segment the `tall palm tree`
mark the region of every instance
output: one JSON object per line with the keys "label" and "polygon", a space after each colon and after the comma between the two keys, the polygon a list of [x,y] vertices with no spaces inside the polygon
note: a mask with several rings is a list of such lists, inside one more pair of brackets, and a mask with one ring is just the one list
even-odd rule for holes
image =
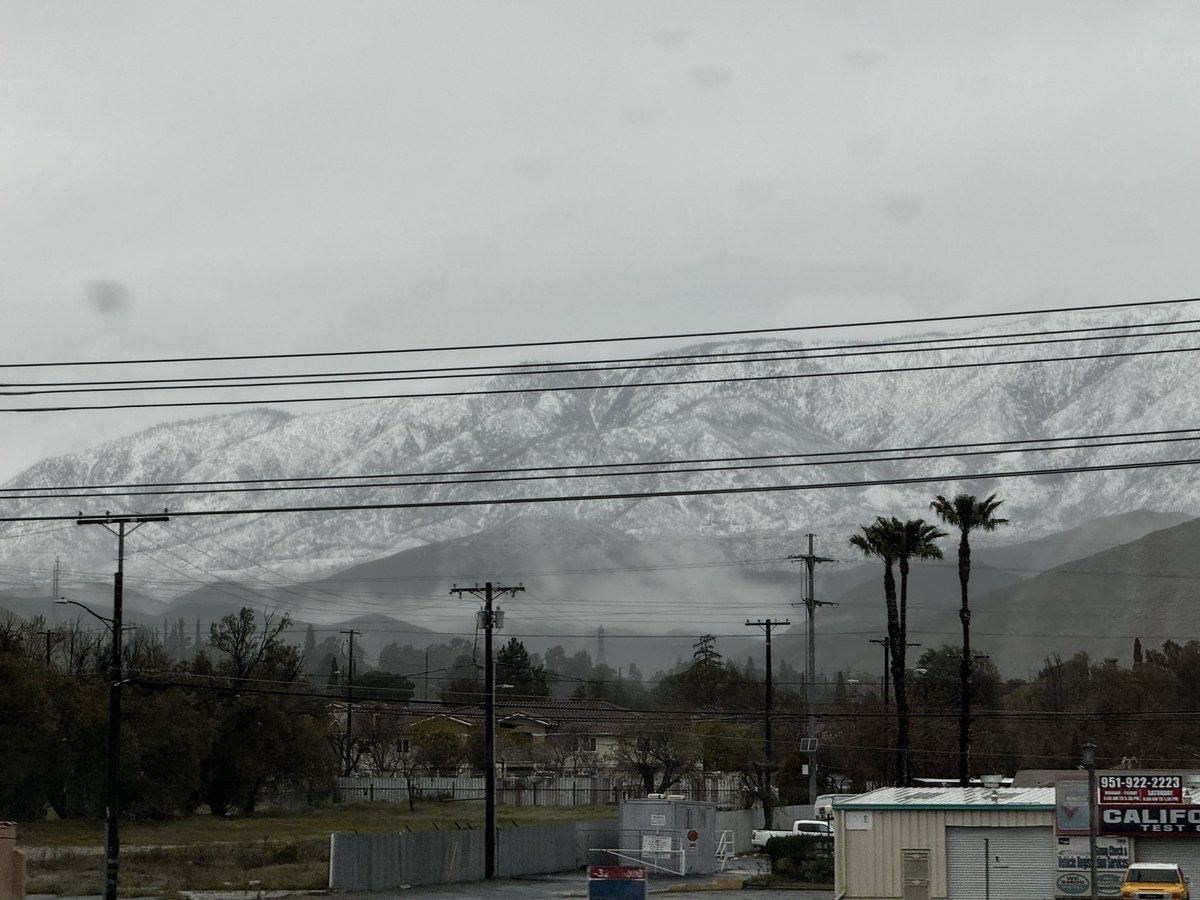
{"label": "tall palm tree", "polygon": [[[895,531],[900,541],[898,561],[900,576],[900,625],[902,638],[906,641],[907,633],[907,586],[911,560],[943,559],[943,552],[934,542],[949,535],[939,528],[920,519],[910,520],[902,522],[892,517],[889,521],[889,527]],[[901,649],[902,664],[906,656],[906,644]]]}
{"label": "tall palm tree", "polygon": [[1003,502],[993,494],[981,500],[972,495],[961,493],[950,500],[939,494],[931,503],[931,507],[943,522],[958,529],[960,536],[958,552],[958,570],[961,594],[960,617],[963,635],[960,666],[961,700],[959,724],[959,784],[966,787],[969,780],[970,758],[971,675],[973,664],[970,643],[970,612],[968,594],[971,561],[970,532],[975,531],[991,532],[1008,523],[1007,519],[996,517],[995,512]]}
{"label": "tall palm tree", "polygon": [[[897,560],[900,577],[899,608],[900,640],[897,648],[899,677],[904,683],[907,715],[907,632],[908,581],[911,560],[942,559],[943,553],[934,541],[948,535],[936,526],[927,523],[921,519],[901,521],[893,517],[887,520],[886,529],[890,532],[897,551]],[[908,748],[906,745],[903,772],[907,774],[904,784],[908,784],[912,774]]]}
{"label": "tall palm tree", "polygon": [[897,555],[891,532],[887,527],[887,520],[878,516],[875,523],[860,526],[860,532],[850,536],[849,543],[867,556],[880,559],[884,565],[883,583],[887,622],[887,640],[888,656],[892,677],[896,687],[895,691],[897,714],[897,770],[900,783],[904,784],[903,771],[909,744],[907,698],[901,679],[897,677],[897,672],[902,670],[896,650],[898,645],[902,643],[894,567]]}
{"label": "tall palm tree", "polygon": [[[909,713],[905,674],[907,585],[910,559],[940,558],[942,553],[933,541],[946,535],[937,528],[918,519],[906,522],[880,516],[873,524],[861,526],[860,533],[851,536],[850,544],[864,552],[865,556],[879,558],[884,564],[884,590],[887,615],[889,659],[897,710],[897,780],[901,786],[910,782],[909,755]],[[896,566],[901,572],[901,589],[898,603],[895,576]]]}

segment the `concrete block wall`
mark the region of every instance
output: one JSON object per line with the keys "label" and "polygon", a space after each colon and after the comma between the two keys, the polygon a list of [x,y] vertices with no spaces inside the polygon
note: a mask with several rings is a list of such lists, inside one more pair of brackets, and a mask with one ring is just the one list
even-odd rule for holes
{"label": "concrete block wall", "polygon": [[0,900],[25,900],[25,857],[16,847],[17,832],[15,822],[0,822]]}

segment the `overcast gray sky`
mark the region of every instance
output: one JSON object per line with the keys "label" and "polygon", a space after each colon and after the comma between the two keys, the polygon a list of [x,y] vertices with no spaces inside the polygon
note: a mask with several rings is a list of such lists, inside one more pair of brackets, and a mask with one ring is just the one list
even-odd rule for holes
{"label": "overcast gray sky", "polygon": [[[522,0],[407,2],[8,0],[0,6],[0,292],[4,306],[2,362],[335,350],[745,328],[1171,298],[1199,295],[1200,4],[1193,2],[893,2]],[[0,480],[36,461],[176,414],[3,416]]]}

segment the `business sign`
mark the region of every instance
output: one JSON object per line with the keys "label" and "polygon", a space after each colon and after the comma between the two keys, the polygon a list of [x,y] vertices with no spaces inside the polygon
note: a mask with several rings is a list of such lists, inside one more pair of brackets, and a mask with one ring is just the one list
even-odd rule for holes
{"label": "business sign", "polygon": [[1200,836],[1200,806],[1161,805],[1157,806],[1105,806],[1100,808],[1098,816],[1098,830],[1101,834],[1118,835]]}
{"label": "business sign", "polygon": [[873,829],[873,814],[869,811],[847,811],[844,816],[844,825],[847,830],[869,831]]}
{"label": "business sign", "polygon": [[588,872],[588,900],[646,900],[646,869],[641,866],[590,866]]}
{"label": "business sign", "polygon": [[1056,896],[1065,897],[1073,897],[1090,895],[1090,880],[1086,874],[1074,873],[1062,873],[1056,879]]}
{"label": "business sign", "polygon": [[1144,805],[1182,805],[1184,801],[1183,784],[1182,777],[1178,775],[1129,775],[1103,775],[1098,778],[1098,801],[1101,806]]}
{"label": "business sign", "polygon": [[[1097,872],[1109,870],[1124,872],[1130,863],[1130,843],[1127,837],[1102,836],[1096,839],[1096,868]],[[1073,837],[1058,837],[1057,858],[1056,867],[1059,872],[1090,872],[1089,838]]]}
{"label": "business sign", "polygon": [[[1086,897],[1091,895],[1090,872],[1069,872],[1057,874],[1055,885],[1056,891],[1055,896],[1061,900],[1067,898]],[[1097,893],[1097,897],[1120,897],[1122,873],[1112,872],[1096,872]]]}
{"label": "business sign", "polygon": [[[1066,898],[1090,896],[1092,871],[1088,837],[1070,836],[1059,836],[1057,840],[1056,879],[1056,898]],[[1097,896],[1119,896],[1121,878],[1130,861],[1130,842],[1128,838],[1117,836],[1105,836],[1096,838],[1096,874]]]}
{"label": "business sign", "polygon": [[1088,784],[1085,777],[1065,775],[1059,778],[1055,783],[1056,806],[1056,818],[1055,823],[1057,835],[1089,835],[1089,807]]}

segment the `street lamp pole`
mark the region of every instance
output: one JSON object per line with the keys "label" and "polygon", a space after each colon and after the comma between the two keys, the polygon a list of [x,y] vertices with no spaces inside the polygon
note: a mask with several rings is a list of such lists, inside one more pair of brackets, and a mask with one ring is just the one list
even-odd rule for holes
{"label": "street lamp pole", "polygon": [[1090,889],[1091,900],[1097,900],[1098,895],[1096,879],[1097,835],[1097,797],[1095,769],[1097,746],[1090,740],[1081,746],[1083,762],[1088,774],[1089,847]]}
{"label": "street lamp pole", "polygon": [[[114,577],[113,614],[111,621],[111,657],[110,661],[106,801],[104,900],[118,900],[119,848],[119,765],[120,743],[121,693],[123,677],[121,643],[122,630],[123,568],[125,537],[143,523],[168,521],[168,515],[126,516],[105,515],[79,518],[76,525],[100,525],[118,536],[118,567]],[[74,603],[84,608],[83,604]]]}

